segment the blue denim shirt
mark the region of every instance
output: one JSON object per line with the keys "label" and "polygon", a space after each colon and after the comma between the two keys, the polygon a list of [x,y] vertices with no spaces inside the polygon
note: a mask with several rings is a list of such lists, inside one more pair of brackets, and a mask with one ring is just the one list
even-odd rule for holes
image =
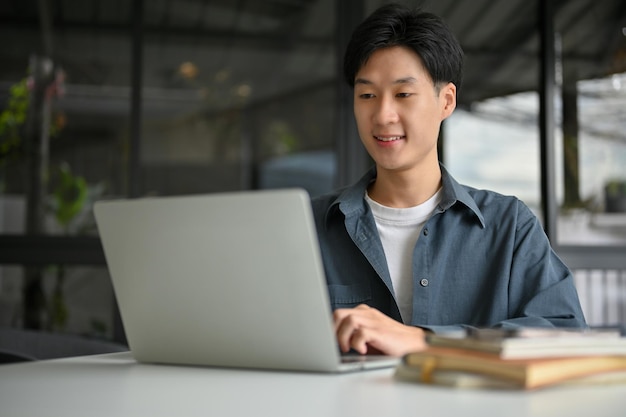
{"label": "blue denim shirt", "polygon": [[[571,273],[553,251],[539,221],[526,205],[517,198],[461,185],[442,167],[442,200],[424,227],[413,252],[413,316],[407,324],[424,327],[436,332],[454,330],[467,326],[484,327],[518,327],[522,326],[557,327],[586,327],[585,321]],[[382,245],[372,213],[364,198],[367,187],[377,174],[373,168],[354,186],[311,200],[323,259],[332,309],[352,307],[362,303],[378,309],[396,320],[403,322],[396,302]]]}

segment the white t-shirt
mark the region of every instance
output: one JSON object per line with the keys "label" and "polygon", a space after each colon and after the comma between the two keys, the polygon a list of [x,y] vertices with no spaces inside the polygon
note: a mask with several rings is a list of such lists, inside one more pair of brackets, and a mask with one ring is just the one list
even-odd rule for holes
{"label": "white t-shirt", "polygon": [[441,200],[441,188],[427,201],[417,206],[408,208],[393,208],[381,205],[370,198],[366,191],[365,198],[372,210],[383,247],[396,299],[404,322],[410,323],[412,315],[413,281],[412,270],[413,251],[422,228]]}

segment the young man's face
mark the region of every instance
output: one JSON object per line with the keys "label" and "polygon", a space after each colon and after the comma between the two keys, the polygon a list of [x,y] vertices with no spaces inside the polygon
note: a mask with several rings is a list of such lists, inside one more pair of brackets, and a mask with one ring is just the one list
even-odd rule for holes
{"label": "young man's face", "polygon": [[452,113],[456,104],[456,87],[450,82],[437,91],[429,75],[417,54],[408,48],[399,46],[376,50],[356,74],[354,92],[354,111],[360,137],[369,154],[376,163],[378,170],[401,171],[431,163],[437,163],[437,154],[436,145],[441,122]]}

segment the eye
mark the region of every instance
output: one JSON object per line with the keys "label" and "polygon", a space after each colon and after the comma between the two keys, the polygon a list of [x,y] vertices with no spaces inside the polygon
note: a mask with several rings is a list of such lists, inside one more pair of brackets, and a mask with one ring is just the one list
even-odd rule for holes
{"label": "eye", "polygon": [[400,93],[396,94],[396,97],[401,98],[407,98],[411,96],[413,94],[411,93]]}
{"label": "eye", "polygon": [[374,97],[375,97],[375,95],[371,93],[362,93],[364,94],[359,94],[359,96],[358,97],[362,99],[370,99]]}

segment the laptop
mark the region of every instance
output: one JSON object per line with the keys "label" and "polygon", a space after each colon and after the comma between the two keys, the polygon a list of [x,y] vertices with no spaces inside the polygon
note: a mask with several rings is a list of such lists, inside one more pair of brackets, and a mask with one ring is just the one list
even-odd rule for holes
{"label": "laptop", "polygon": [[396,366],[398,358],[378,356],[341,355],[334,332],[323,266],[308,193],[301,189],[230,192],[200,195],[101,201],[95,203],[94,212],[130,350],[137,361],[153,363],[321,372],[338,372]]}

